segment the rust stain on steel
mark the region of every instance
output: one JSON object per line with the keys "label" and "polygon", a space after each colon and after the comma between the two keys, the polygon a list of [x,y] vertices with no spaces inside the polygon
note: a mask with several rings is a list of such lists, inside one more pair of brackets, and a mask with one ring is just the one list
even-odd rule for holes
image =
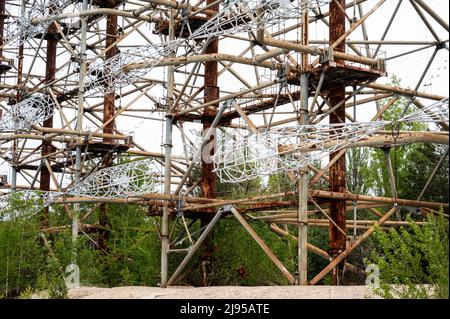
{"label": "rust stain on steel", "polygon": [[3,43],[4,25],[5,20],[7,17],[5,7],[6,0],[0,0],[0,57],[2,57],[3,52],[2,47]]}
{"label": "rust stain on steel", "polygon": [[[105,59],[110,59],[118,53],[118,49],[114,44],[117,39],[117,15],[107,15],[106,33],[105,44],[106,48]],[[115,92],[105,94],[104,98],[103,119],[104,126],[103,131],[104,134],[114,134],[115,122],[113,119],[115,114]],[[110,224],[108,214],[108,206],[103,202],[99,207],[100,212],[99,217],[99,224],[105,228],[100,230],[98,244],[102,251],[107,251],[107,240],[108,242]],[[113,158],[112,154],[107,154],[102,161],[102,166],[105,167],[111,166]],[[114,138],[108,137],[103,138],[103,143],[114,143]],[[110,72],[110,70],[105,70],[105,72]]]}
{"label": "rust stain on steel", "polygon": [[[57,29],[55,23],[52,23],[48,28],[47,33],[49,36],[47,41],[46,56],[46,66],[45,83],[49,83],[55,80],[56,68],[57,41],[55,36],[57,33]],[[50,172],[47,167],[48,166],[43,166],[41,170],[40,181],[40,190],[45,191],[50,191]],[[53,146],[51,141],[44,140],[42,143],[41,153],[43,157],[55,151],[55,147]],[[48,207],[43,208],[42,223],[43,226],[48,226]],[[52,128],[53,126],[53,115],[43,122],[43,127]]]}
{"label": "rust stain on steel", "polygon": [[[214,167],[212,160],[204,153],[209,151],[210,155],[214,154],[216,146],[215,130],[205,147],[202,155],[201,176],[200,186],[202,197],[212,199],[216,198],[216,174],[213,173]],[[214,61],[206,61],[204,67],[205,67],[204,86],[204,98],[206,103],[219,99],[218,76],[218,62]],[[208,274],[211,272],[211,257],[214,252],[212,238],[214,234],[213,231],[203,244],[200,259],[201,286],[209,286]],[[203,127],[203,132],[205,132],[211,127],[213,119],[217,112],[218,105],[214,105],[205,108],[202,119]],[[218,49],[219,43],[218,38],[213,38],[206,50],[205,54],[211,54],[218,53]],[[212,214],[202,214],[200,218],[201,222],[201,227],[207,226],[213,218]],[[219,11],[219,3],[209,9]],[[214,212],[215,208],[209,208],[205,212]],[[214,3],[216,0],[207,0],[208,5]]]}
{"label": "rust stain on steel", "polygon": [[[339,0],[330,2],[330,11],[329,40],[331,45],[345,33],[345,14],[339,7],[345,8],[345,0]],[[344,154],[330,167],[329,176],[330,191],[335,192],[346,192],[346,163]],[[330,254],[333,258],[339,255],[346,247],[346,237],[340,232],[336,226],[330,224],[329,238]],[[341,229],[345,230],[346,224],[345,212],[346,210],[346,201],[339,199],[330,199],[330,217]],[[331,106],[336,105],[345,99],[345,85],[338,85],[329,91],[328,98]],[[343,105],[330,114],[329,120],[330,124],[345,122],[345,105]],[[340,277],[340,272],[339,267],[333,271],[333,284],[339,284]],[[345,53],[345,44],[341,42],[334,50]],[[344,66],[345,61],[336,59],[335,62],[337,66]],[[330,162],[338,154],[334,153],[330,155]]]}
{"label": "rust stain on steel", "polygon": [[[105,43],[108,50],[105,55],[106,61],[114,56],[118,53],[117,47],[113,45],[117,39],[117,15],[108,15],[107,18],[106,38]],[[114,134],[115,121],[110,119],[114,118],[115,110],[115,92],[105,94],[104,99],[103,122],[104,123],[110,122],[104,126],[103,131],[106,134]],[[113,138],[104,138],[103,141],[108,143],[109,142],[113,142]]]}

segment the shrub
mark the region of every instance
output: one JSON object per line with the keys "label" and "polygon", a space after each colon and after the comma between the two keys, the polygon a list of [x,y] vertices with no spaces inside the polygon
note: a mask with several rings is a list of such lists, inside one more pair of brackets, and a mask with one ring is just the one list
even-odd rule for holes
{"label": "shrub", "polygon": [[374,234],[376,244],[368,262],[378,265],[380,269],[380,287],[374,291],[385,298],[449,298],[449,266],[448,221],[441,217],[435,217],[428,215],[425,225],[419,226],[408,216],[409,228],[392,229],[388,232],[377,230]]}

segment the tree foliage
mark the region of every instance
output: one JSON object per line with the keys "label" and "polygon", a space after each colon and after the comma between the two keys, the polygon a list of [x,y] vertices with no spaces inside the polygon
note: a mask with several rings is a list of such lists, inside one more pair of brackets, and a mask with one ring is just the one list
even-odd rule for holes
{"label": "tree foliage", "polygon": [[448,221],[441,217],[436,218],[431,215],[426,218],[427,223],[420,227],[409,217],[409,228],[393,229],[387,232],[379,230],[374,233],[376,244],[368,262],[377,265],[380,269],[380,288],[375,290],[379,294],[385,298],[449,298],[449,260]]}
{"label": "tree foliage", "polygon": [[[390,157],[393,168],[399,198],[416,199],[425,185],[435,166],[446,150],[440,145],[418,143],[414,144],[390,148]],[[351,151],[356,152],[370,153],[362,160],[357,160],[358,165],[362,165],[362,174],[365,187],[369,193],[378,196],[394,197],[392,191],[388,176],[385,153],[386,149],[374,148],[369,151],[365,150]],[[388,125],[385,129],[393,134],[394,138],[401,131],[429,131],[431,126],[423,123],[398,123],[395,121],[401,118],[406,108],[410,103],[406,98],[400,97],[396,101],[383,115],[383,119],[395,123],[392,125]],[[449,174],[448,155],[444,163],[425,194],[423,199],[433,201],[448,202],[448,180]],[[400,80],[393,76],[392,85],[399,85]],[[415,111],[415,105],[410,105],[407,109],[407,113]],[[380,102],[380,107],[383,107],[389,100],[387,99]]]}

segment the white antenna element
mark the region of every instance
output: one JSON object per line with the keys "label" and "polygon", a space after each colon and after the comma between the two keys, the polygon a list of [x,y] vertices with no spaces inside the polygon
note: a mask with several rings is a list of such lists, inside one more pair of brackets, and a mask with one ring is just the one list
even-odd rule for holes
{"label": "white antenna element", "polygon": [[[44,191],[26,190],[21,191],[11,192],[6,195],[0,197],[0,212],[11,208],[11,202],[14,197],[20,202],[27,201],[27,208],[30,208],[31,213],[34,214],[53,203],[57,199],[64,194],[60,192]],[[7,216],[1,216],[0,220],[6,220],[13,217],[13,214],[20,214],[21,210],[16,212],[13,212]]]}
{"label": "white antenna element", "polygon": [[[5,31],[4,42],[9,44],[18,46],[23,44],[31,38],[44,33],[55,20],[55,17],[61,13],[73,1],[69,0],[68,1],[52,0],[48,1],[42,0],[39,4],[35,4],[30,8],[21,16],[8,25]],[[33,23],[34,19],[42,18],[43,17],[47,17],[46,21],[37,24]]]}
{"label": "white antenna element", "polygon": [[111,93],[124,87],[142,78],[147,74],[162,60],[174,52],[183,41],[174,41],[164,44],[154,44],[128,50],[122,52],[107,60],[97,59],[89,68],[87,76],[87,85],[86,90],[95,94],[100,94]]}
{"label": "white antenna element", "polygon": [[283,128],[250,136],[237,140],[229,139],[218,145],[216,154],[212,157],[215,165],[215,171],[222,182],[240,182],[276,173],[288,171],[294,171],[306,166],[334,152],[341,150],[383,128],[391,122],[376,121],[378,122],[310,125]]}
{"label": "white antenna element", "polygon": [[161,176],[161,169],[152,158],[147,160],[137,161],[105,168],[91,174],[67,191],[67,195],[81,196],[97,198],[113,199],[116,198],[124,198],[156,192],[159,185],[159,176]]}
{"label": "white antenna element", "polygon": [[42,123],[53,115],[54,111],[54,101],[50,96],[43,94],[37,93],[12,106],[8,112],[4,116],[0,118],[0,132],[7,131],[26,131],[30,130],[32,124]]}
{"label": "white antenna element", "polygon": [[190,38],[197,39],[215,37],[226,34],[233,34],[257,30],[260,25],[266,28],[276,25],[285,20],[296,19],[306,10],[308,11],[314,8],[320,7],[330,3],[330,0],[310,0],[305,3],[301,3],[301,1],[277,0],[231,0],[225,1],[225,5],[214,17],[210,19],[198,29],[194,31]]}
{"label": "white antenna element", "polygon": [[[212,157],[215,165],[215,171],[222,182],[236,183],[256,178],[265,175],[288,171],[294,171],[313,163],[332,153],[347,147],[354,143],[359,141],[388,125],[394,123],[389,121],[375,121],[377,122],[310,125],[282,128],[234,140],[228,139],[219,144],[217,153]],[[448,98],[414,112],[396,122],[418,122],[449,123],[449,109]]]}
{"label": "white antenna element", "polygon": [[420,122],[445,123],[449,126],[449,99],[447,98],[420,109],[407,115],[403,118],[398,121],[400,122]]}
{"label": "white antenna element", "polygon": [[314,7],[321,6],[329,3],[329,0],[310,0],[306,6],[295,1],[291,2],[287,0],[249,0],[241,1],[233,0],[227,2],[224,8],[216,15],[191,34],[186,40],[180,39],[165,43],[153,44],[138,48],[124,51],[107,60],[98,59],[92,63],[88,71],[86,90],[94,95],[101,95],[114,92],[142,78],[147,74],[160,62],[174,52],[186,41],[192,40],[194,42],[200,39],[213,37],[225,34],[232,34],[256,30],[261,22],[266,27],[277,24],[281,20],[296,19],[302,10],[308,10]]}

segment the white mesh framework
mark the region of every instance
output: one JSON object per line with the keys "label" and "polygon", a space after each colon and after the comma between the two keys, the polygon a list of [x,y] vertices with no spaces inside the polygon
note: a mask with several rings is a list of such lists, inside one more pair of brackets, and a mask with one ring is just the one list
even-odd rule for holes
{"label": "white mesh framework", "polygon": [[424,122],[445,123],[449,126],[449,99],[447,98],[427,106],[418,110],[407,115],[399,121],[404,122]]}
{"label": "white mesh framework", "polygon": [[37,93],[12,106],[8,112],[4,116],[0,118],[0,131],[26,131],[30,129],[32,124],[42,123],[53,115],[54,111],[54,100],[48,95]]}
{"label": "white mesh framework", "polygon": [[36,212],[51,204],[57,199],[64,195],[79,196],[110,199],[119,198],[125,198],[145,194],[157,192],[160,186],[159,179],[161,176],[161,167],[152,159],[148,159],[114,166],[102,169],[89,175],[84,179],[65,192],[47,192],[28,190],[11,193],[0,197],[0,212],[10,207],[12,196],[15,196],[22,201],[30,201],[32,204],[31,211]]}
{"label": "white mesh framework", "polygon": [[234,140],[228,139],[218,145],[216,153],[212,157],[215,166],[215,170],[221,181],[235,183],[257,178],[263,175],[268,175],[280,172],[297,170],[320,159],[329,154],[344,148],[366,137],[372,133],[386,126],[390,122],[379,121],[375,122],[338,124],[310,125],[283,128],[254,135]]}
{"label": "white mesh framework", "polygon": [[137,48],[126,50],[107,60],[98,59],[92,63],[88,71],[87,78],[87,90],[92,94],[99,94],[110,93],[129,85],[143,77],[148,73],[162,60],[175,51],[182,41],[173,41],[173,42],[158,44],[153,44]]}
{"label": "white mesh framework", "polygon": [[[153,44],[124,51],[107,60],[98,59],[91,64],[87,76],[87,91],[93,95],[111,93],[124,87],[142,78],[147,74],[161,61],[166,58],[186,41],[212,37],[224,34],[232,34],[251,31],[258,27],[257,22],[259,18],[266,27],[277,24],[282,20],[297,18],[302,10],[324,5],[330,2],[329,0],[309,0],[306,6],[297,1],[279,0],[248,0],[242,1],[232,0],[226,2],[225,7],[216,15],[191,34],[186,40],[180,39],[165,43]],[[263,9],[262,14],[258,9]]]}
{"label": "white mesh framework", "polygon": [[[31,38],[46,31],[51,24],[56,20],[53,18],[62,13],[67,6],[73,2],[72,0],[60,1],[62,0],[48,0],[50,1],[40,0],[15,20],[8,24],[6,30],[5,29],[4,43],[8,43],[12,45],[21,45]],[[33,24],[33,20],[37,18],[41,18],[44,17],[48,17],[44,22],[37,24]],[[52,12],[50,15],[50,7]]]}
{"label": "white mesh framework", "polygon": [[[44,191],[26,190],[21,191],[13,192],[6,195],[0,196],[0,212],[10,208],[13,196],[21,202],[27,201],[27,207],[31,213],[36,213],[53,203],[57,199],[64,194],[60,192]],[[4,220],[6,216],[2,216]],[[11,214],[7,217],[12,217]]]}
{"label": "white mesh framework", "polygon": [[151,158],[146,160],[136,161],[105,168],[91,174],[66,192],[67,195],[81,196],[97,198],[113,199],[116,198],[124,198],[156,192],[159,185],[159,178],[161,175],[161,167]]}
{"label": "white mesh framework", "polygon": [[[313,163],[333,152],[339,151],[381,129],[388,125],[395,123],[388,121],[376,121],[376,122],[309,125],[283,128],[241,138],[223,140],[213,158],[216,173],[223,182],[235,183],[285,171],[294,171]],[[411,113],[396,122],[418,122],[449,123],[449,109],[448,98]]]}
{"label": "white mesh framework", "polygon": [[297,0],[292,1],[286,0],[228,0],[218,14],[209,20],[192,34],[190,38],[197,39],[214,37],[226,34],[233,34],[252,31],[257,29],[260,23],[267,28],[278,24],[282,21],[292,19],[298,19],[302,12],[323,6],[330,3],[330,0],[310,0],[305,3]]}

